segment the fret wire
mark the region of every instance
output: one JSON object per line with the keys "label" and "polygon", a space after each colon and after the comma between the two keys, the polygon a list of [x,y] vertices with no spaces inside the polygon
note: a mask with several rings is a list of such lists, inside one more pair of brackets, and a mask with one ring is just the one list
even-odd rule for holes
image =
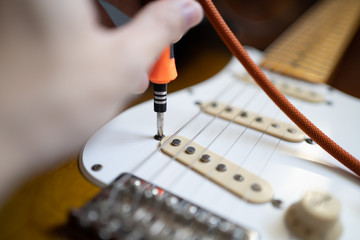
{"label": "fret wire", "polygon": [[[327,74],[328,73],[317,69],[315,69],[313,68],[303,64],[301,62],[297,62],[295,61],[288,63],[290,62],[281,61],[277,61],[278,63],[282,63],[284,65],[288,65],[286,66],[293,67],[294,69],[294,64],[296,64],[296,67],[299,68],[301,67],[302,68],[307,70],[311,72],[319,75],[323,75],[326,76]],[[276,71],[280,73],[280,74],[283,73],[285,72]]]}
{"label": "fret wire", "polygon": [[[311,55],[303,55],[303,57],[298,61],[304,62],[305,59],[307,63],[308,62],[309,62],[325,68],[329,68],[327,67],[332,63],[330,62],[321,62],[324,58],[315,57],[317,56],[313,54]],[[282,59],[281,58],[275,59],[277,58],[270,58],[267,60],[272,61],[282,61]]]}

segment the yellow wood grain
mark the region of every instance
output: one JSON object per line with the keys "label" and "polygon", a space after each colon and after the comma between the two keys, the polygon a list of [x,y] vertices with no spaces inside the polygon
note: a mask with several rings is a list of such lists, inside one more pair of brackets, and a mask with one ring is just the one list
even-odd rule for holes
{"label": "yellow wood grain", "polygon": [[284,34],[267,49],[265,53],[265,58],[262,64],[262,67],[278,73],[304,80],[317,83],[325,83],[329,82],[330,78],[356,31],[360,22],[360,1],[356,0],[322,0],[317,5],[312,8],[301,18]]}
{"label": "yellow wood grain", "polygon": [[21,187],[4,206],[0,213],[0,239],[61,239],[52,232],[54,228],[61,226],[67,221],[67,214],[70,209],[74,207],[79,207],[82,205],[97,193],[100,189],[90,183],[80,174],[77,164],[77,158],[75,158],[54,170],[36,177]]}

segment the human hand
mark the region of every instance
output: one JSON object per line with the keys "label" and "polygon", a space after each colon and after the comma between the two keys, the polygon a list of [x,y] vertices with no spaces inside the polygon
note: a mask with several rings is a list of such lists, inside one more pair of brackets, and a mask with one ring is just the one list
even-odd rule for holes
{"label": "human hand", "polygon": [[[167,45],[178,39],[191,27],[199,23],[202,17],[201,6],[193,0],[164,0],[151,3],[139,12],[131,22],[118,29],[106,29],[99,25],[93,4],[88,0],[63,0],[59,1],[39,0],[15,0],[13,1],[1,1],[0,6],[0,135],[0,150],[7,153],[2,158],[14,159],[14,170],[20,166],[35,169],[48,164],[50,159],[55,159],[74,150],[78,150],[91,133],[109,120],[123,108],[133,92],[143,91],[148,85],[147,73],[155,62],[156,58]],[[8,163],[0,162],[0,168],[9,169]]]}

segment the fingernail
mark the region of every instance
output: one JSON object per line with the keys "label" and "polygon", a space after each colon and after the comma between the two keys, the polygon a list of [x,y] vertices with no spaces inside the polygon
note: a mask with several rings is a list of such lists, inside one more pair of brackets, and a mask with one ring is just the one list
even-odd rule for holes
{"label": "fingernail", "polygon": [[192,1],[190,2],[188,1],[182,6],[182,10],[184,15],[186,19],[186,23],[188,27],[192,27],[199,23],[201,20],[203,16],[203,11],[201,6],[198,2]]}

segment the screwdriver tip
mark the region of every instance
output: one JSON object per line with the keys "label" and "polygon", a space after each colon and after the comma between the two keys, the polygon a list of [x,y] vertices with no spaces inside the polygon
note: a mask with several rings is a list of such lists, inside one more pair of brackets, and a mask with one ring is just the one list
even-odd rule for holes
{"label": "screwdriver tip", "polygon": [[164,113],[157,113],[157,135],[154,136],[155,139],[160,141],[165,137],[163,132],[164,118]]}

